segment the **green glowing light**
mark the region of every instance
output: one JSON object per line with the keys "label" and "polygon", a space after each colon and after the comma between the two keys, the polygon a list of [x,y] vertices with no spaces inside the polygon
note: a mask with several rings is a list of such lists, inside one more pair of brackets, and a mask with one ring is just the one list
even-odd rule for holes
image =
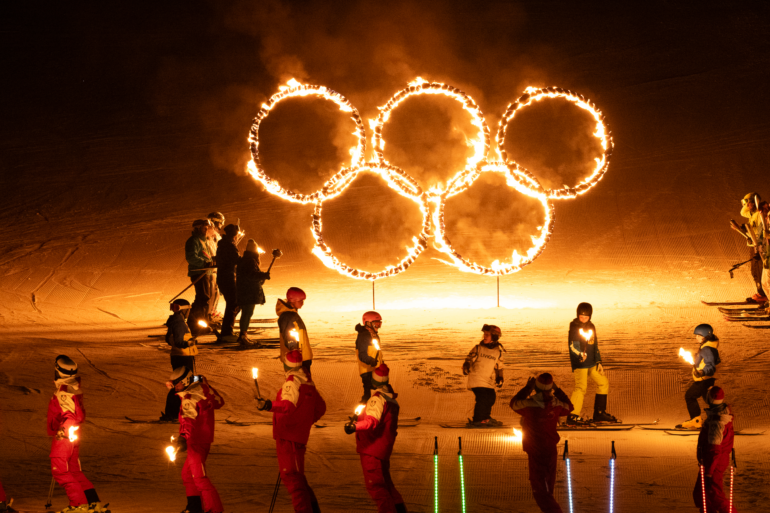
{"label": "green glowing light", "polygon": [[461,488],[462,510],[463,513],[466,513],[466,500],[465,496],[464,475],[463,457],[460,453],[459,458],[460,468]]}
{"label": "green glowing light", "polygon": [[438,478],[438,456],[436,453],[434,456],[434,513],[439,513]]}

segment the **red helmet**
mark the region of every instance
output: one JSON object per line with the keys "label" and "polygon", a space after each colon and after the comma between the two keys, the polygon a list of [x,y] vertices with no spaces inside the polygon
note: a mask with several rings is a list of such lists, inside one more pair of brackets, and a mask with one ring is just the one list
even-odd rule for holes
{"label": "red helmet", "polygon": [[292,287],[288,289],[286,296],[287,301],[290,302],[298,301],[306,299],[306,295],[304,291],[297,287]]}
{"label": "red helmet", "polygon": [[380,314],[375,311],[369,311],[365,313],[364,313],[362,317],[362,321],[365,325],[367,322],[382,321],[382,318]]}

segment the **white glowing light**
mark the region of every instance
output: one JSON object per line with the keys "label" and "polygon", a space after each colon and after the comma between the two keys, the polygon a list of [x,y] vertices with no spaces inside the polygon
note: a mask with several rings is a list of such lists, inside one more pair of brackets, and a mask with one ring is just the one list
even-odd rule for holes
{"label": "white glowing light", "polygon": [[252,374],[254,380],[258,379],[258,368],[252,368]]}
{"label": "white glowing light", "polygon": [[587,341],[589,341],[593,335],[593,331],[591,329],[584,331],[581,327],[579,330],[580,335]]}
{"label": "white glowing light", "polygon": [[678,355],[691,365],[694,365],[694,359],[691,352],[687,351],[680,347]]}
{"label": "white glowing light", "polygon": [[292,329],[289,333],[292,338],[296,341],[298,342],[299,340],[299,334],[297,330],[296,329]]}
{"label": "white glowing light", "polygon": [[358,405],[355,410],[355,415],[357,416],[361,414],[365,407],[365,405]]}
{"label": "white glowing light", "polygon": [[515,441],[521,442],[523,439],[523,432],[517,428],[513,428],[513,433],[512,440]]}
{"label": "white glowing light", "polygon": [[209,326],[208,325],[204,320],[199,320],[198,323],[198,325],[205,328]]}
{"label": "white glowing light", "polygon": [[[173,462],[175,461],[177,452],[176,448],[172,445],[166,447],[165,452],[166,452],[168,456],[170,461]],[[173,444],[174,438],[173,434],[170,438],[170,439]]]}
{"label": "white glowing light", "polygon": [[379,342],[377,338],[372,338],[372,343],[376,350],[379,351],[380,351],[380,349]]}
{"label": "white glowing light", "polygon": [[68,432],[68,437],[70,442],[75,442],[78,438],[77,434],[75,433],[79,430],[79,426],[70,426]]}

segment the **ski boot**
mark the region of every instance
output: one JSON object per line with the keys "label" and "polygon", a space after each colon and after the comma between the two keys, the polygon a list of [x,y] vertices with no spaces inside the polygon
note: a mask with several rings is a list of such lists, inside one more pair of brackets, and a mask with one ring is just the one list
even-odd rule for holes
{"label": "ski boot", "polygon": [[88,513],[88,504],[82,504],[78,506],[68,506],[64,509],[56,513]]}
{"label": "ski boot", "polygon": [[88,504],[88,513],[111,513],[111,510],[108,509],[109,503],[103,504],[100,502],[96,502]]}
{"label": "ski boot", "polygon": [[489,420],[477,421],[473,421],[470,419],[468,419],[468,423],[466,425],[467,428],[482,428],[480,429],[495,427],[495,426],[491,424]]}
{"label": "ski boot", "polygon": [[688,421],[682,423],[675,426],[676,429],[693,430],[700,430],[702,425],[702,420],[700,416],[697,416]]}
{"label": "ski boot", "polygon": [[503,422],[497,420],[490,417],[488,420],[490,424],[496,427],[503,426]]}
{"label": "ski boot", "polygon": [[583,427],[587,427],[592,424],[588,421],[583,419],[577,415],[572,414],[567,417],[566,423],[564,425],[568,427],[576,428]]}
{"label": "ski boot", "polygon": [[600,423],[605,423],[603,424],[612,423],[621,423],[618,419],[605,411],[594,412],[593,418],[591,422],[595,424]]}
{"label": "ski boot", "polygon": [[18,513],[16,509],[12,508],[13,499],[12,499],[7,503],[4,501],[0,501],[0,513]]}

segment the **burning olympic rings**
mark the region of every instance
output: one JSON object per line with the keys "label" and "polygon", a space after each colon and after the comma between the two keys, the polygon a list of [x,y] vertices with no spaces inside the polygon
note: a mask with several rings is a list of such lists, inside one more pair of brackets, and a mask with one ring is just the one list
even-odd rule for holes
{"label": "burning olympic rings", "polygon": [[[433,224],[434,247],[448,256],[452,265],[463,271],[496,276],[518,272],[541,254],[550,238],[554,223],[554,208],[551,200],[573,199],[589,190],[598,183],[607,171],[613,148],[612,138],[604,122],[604,116],[590,101],[574,92],[555,87],[539,88],[528,87],[522,96],[508,106],[502,118],[495,138],[501,161],[489,161],[490,133],[482,112],[470,96],[458,89],[446,84],[426,81],[418,78],[391,98],[372,123],[375,162],[364,163],[366,140],[364,125],[358,112],[348,100],[340,94],[323,86],[301,84],[292,79],[265,103],[257,114],[250,132],[251,160],[248,165],[249,173],[271,193],[292,202],[315,205],[311,230],[316,243],[313,252],[326,266],[352,278],[374,280],[395,275],[407,269],[427,246]],[[350,150],[352,167],[343,169],[330,178],[318,191],[307,195],[287,190],[265,172],[259,158],[259,126],[275,105],[286,98],[316,96],[333,102],[354,121],[358,145]],[[413,246],[407,249],[407,256],[396,265],[375,273],[351,268],[337,259],[322,237],[322,203],[339,196],[362,171],[381,176],[391,188],[419,205],[423,216],[421,233],[413,238]],[[508,185],[521,193],[541,201],[546,217],[537,236],[532,236],[533,245],[523,256],[514,250],[511,263],[494,262],[488,268],[465,259],[452,246],[446,234],[444,219],[446,200],[467,190],[484,171],[504,174]],[[562,98],[589,112],[596,121],[595,135],[604,150],[591,174],[574,187],[546,191],[532,174],[508,158],[503,145],[508,124],[521,109],[547,98]],[[423,94],[440,94],[458,101],[469,114],[478,133],[471,143],[475,151],[463,168],[443,187],[435,184],[426,192],[416,180],[399,168],[388,163],[384,156],[383,127],[396,107],[407,98]]]}

